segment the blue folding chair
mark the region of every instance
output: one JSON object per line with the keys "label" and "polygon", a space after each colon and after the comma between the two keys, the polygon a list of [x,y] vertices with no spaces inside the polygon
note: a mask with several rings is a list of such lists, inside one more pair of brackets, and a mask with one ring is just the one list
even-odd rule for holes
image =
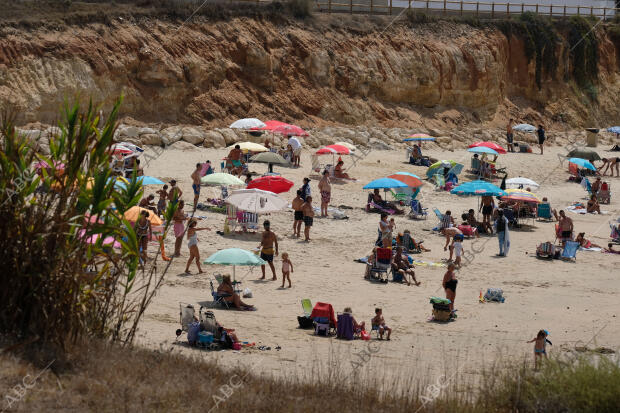
{"label": "blue folding chair", "polygon": [[565,246],[562,252],[561,257],[563,259],[569,260],[570,259],[574,259],[576,262],[576,253],[580,245],[578,242],[574,241],[566,241]]}
{"label": "blue folding chair", "polygon": [[428,215],[427,210],[427,208],[422,208],[421,202],[417,201],[419,200],[412,199],[410,204],[411,208],[411,212],[410,212],[409,216],[414,219],[418,219],[420,217],[426,219]]}
{"label": "blue folding chair", "polygon": [[536,215],[537,213],[537,218],[541,218],[549,220],[552,220],[553,218],[550,204],[546,203],[540,203],[542,204],[538,204]]}
{"label": "blue folding chair", "polygon": [[212,280],[210,280],[210,285],[212,297],[213,297],[214,305],[218,304],[226,308],[230,308],[228,302],[224,299],[231,296],[231,294],[223,293],[218,293],[215,289]]}

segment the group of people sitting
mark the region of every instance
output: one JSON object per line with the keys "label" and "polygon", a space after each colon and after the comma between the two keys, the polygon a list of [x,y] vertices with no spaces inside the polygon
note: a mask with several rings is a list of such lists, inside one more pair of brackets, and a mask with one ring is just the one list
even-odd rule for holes
{"label": "group of people sitting", "polygon": [[497,155],[494,155],[493,160],[488,160],[485,153],[482,157],[477,156],[479,155],[474,153],[471,164],[472,168],[472,172],[478,175],[484,179],[489,179],[496,174],[496,165]]}

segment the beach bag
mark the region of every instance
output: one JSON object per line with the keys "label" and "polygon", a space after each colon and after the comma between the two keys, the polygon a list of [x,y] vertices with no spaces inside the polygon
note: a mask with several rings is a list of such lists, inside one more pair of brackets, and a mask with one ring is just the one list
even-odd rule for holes
{"label": "beach bag", "polygon": [[361,339],[365,341],[369,341],[370,339],[370,335],[368,331],[362,330],[360,334]]}
{"label": "beach bag", "polygon": [[502,304],[505,300],[503,296],[503,290],[499,288],[489,288],[485,294],[484,297],[485,301],[491,301],[502,302]]}
{"label": "beach bag", "polygon": [[449,321],[450,319],[451,313],[450,311],[440,310],[433,309],[432,313],[433,317],[434,320],[441,321]]}
{"label": "beach bag", "polygon": [[220,345],[225,349],[232,349],[234,343],[232,339],[228,333],[222,328],[221,327],[220,334],[221,334],[220,339]]}
{"label": "beach bag", "polygon": [[246,287],[243,292],[243,298],[252,298],[253,295],[251,290],[249,289],[251,288]]}
{"label": "beach bag", "polygon": [[298,319],[299,327],[302,329],[308,329],[313,328],[314,324],[312,318],[304,316],[298,316],[297,319]]}

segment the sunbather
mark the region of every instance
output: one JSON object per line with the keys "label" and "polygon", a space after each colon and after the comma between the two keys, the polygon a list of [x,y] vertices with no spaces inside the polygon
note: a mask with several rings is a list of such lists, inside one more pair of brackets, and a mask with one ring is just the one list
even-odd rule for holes
{"label": "sunbather", "polygon": [[384,208],[388,208],[393,210],[398,214],[404,214],[404,210],[400,209],[394,204],[390,202],[383,200],[383,199],[380,194],[379,189],[374,189],[372,196],[372,199],[374,203]]}
{"label": "sunbather", "polygon": [[[397,238],[397,244],[408,250],[418,249],[422,251],[427,252],[431,251],[431,250],[424,247],[423,245],[423,241],[416,241],[413,237],[410,232],[410,230],[406,229],[403,234],[403,235],[399,234]],[[404,238],[404,234],[408,234],[409,238],[409,245],[404,245]]]}
{"label": "sunbather", "polygon": [[608,247],[603,250],[607,253],[620,254],[620,250],[615,250],[612,243],[608,243]]}
{"label": "sunbather", "polygon": [[221,294],[227,294],[229,295],[223,299],[230,303],[232,303],[235,308],[240,309],[254,309],[254,307],[241,301],[240,297],[235,291],[231,279],[229,275],[224,275],[222,278],[222,283],[218,287],[217,292]]}
{"label": "sunbather", "polygon": [[587,208],[586,209],[588,213],[592,213],[596,212],[600,214],[601,212],[599,203],[595,194],[592,194],[587,204]]}
{"label": "sunbather", "polygon": [[593,243],[589,240],[585,238],[585,233],[581,231],[575,239],[575,241],[579,243],[581,247],[586,248],[593,248],[591,247],[598,248],[602,248],[601,246]]}
{"label": "sunbather", "polygon": [[365,329],[365,322],[357,323],[357,322],[353,316],[351,307],[346,307],[343,312],[350,315],[352,319],[353,323],[354,331],[355,334],[360,334],[362,330],[363,332]]}
{"label": "sunbather", "polygon": [[350,180],[355,180],[355,178],[350,177],[347,173],[343,172],[343,167],[344,163],[341,159],[340,161],[338,161],[336,166],[334,170],[334,177],[337,178],[345,179]]}
{"label": "sunbather", "polygon": [[411,282],[407,278],[408,274],[416,286],[420,285],[420,282],[417,281],[415,276],[414,265],[410,264],[407,258],[402,255],[402,247],[396,247],[396,253],[393,259],[392,268],[393,271],[403,274],[403,281],[407,283],[407,285],[411,285]]}
{"label": "sunbather", "polygon": [[474,231],[476,238],[480,238],[479,232],[482,232],[481,231],[486,233],[486,227],[480,222],[478,222],[475,213],[474,209],[469,209],[468,213],[464,217],[465,224],[466,224],[477,230],[475,231]]}

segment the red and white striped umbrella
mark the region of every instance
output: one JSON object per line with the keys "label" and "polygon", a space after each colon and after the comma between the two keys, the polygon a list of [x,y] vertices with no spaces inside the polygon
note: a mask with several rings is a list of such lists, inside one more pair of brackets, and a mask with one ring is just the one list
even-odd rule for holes
{"label": "red and white striped umbrella", "polygon": [[329,145],[319,149],[316,153],[317,155],[330,154],[346,155],[350,154],[350,149],[342,145],[339,145],[335,144],[333,145]]}

